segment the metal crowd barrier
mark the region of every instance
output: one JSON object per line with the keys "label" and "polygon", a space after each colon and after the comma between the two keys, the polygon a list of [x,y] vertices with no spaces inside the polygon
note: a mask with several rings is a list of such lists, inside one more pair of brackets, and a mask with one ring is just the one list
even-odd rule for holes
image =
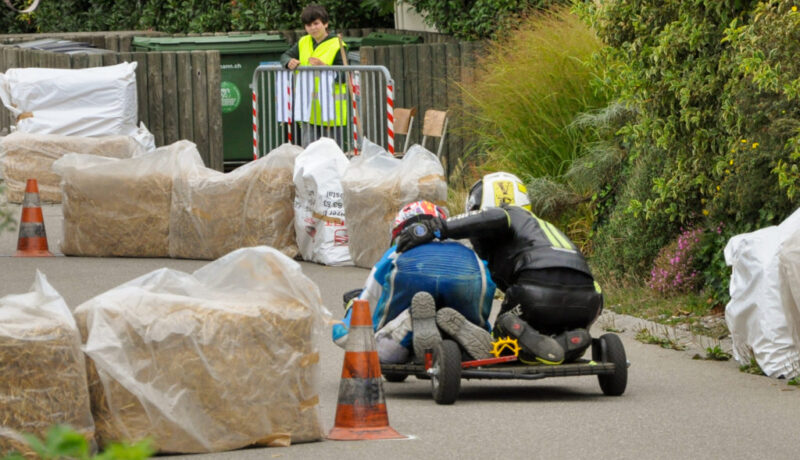
{"label": "metal crowd barrier", "polygon": [[252,85],[253,95],[253,133],[254,159],[264,156],[277,146],[287,142],[303,146],[323,136],[335,139],[345,153],[358,154],[365,138],[394,154],[393,113],[394,83],[387,68],[383,66],[360,65],[348,66],[306,66],[290,71],[277,64],[259,65],[254,72]]}

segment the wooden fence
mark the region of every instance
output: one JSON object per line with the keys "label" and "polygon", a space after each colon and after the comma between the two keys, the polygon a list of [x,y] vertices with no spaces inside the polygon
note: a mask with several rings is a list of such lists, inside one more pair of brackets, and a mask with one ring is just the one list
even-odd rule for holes
{"label": "wooden fence", "polygon": [[[159,147],[186,138],[196,143],[207,167],[223,170],[223,147],[220,86],[220,55],[219,51],[131,52],[133,36],[164,36],[168,34],[146,31],[123,31],[50,34],[0,35],[0,72],[16,67],[84,68],[126,62],[138,62],[136,71],[139,118],[153,134]],[[374,32],[421,35],[425,41],[421,44],[360,47],[361,64],[387,66],[395,82],[395,107],[417,107],[417,118],[410,136],[413,144],[421,142],[421,131],[424,112],[428,109],[449,110],[451,114],[443,155],[448,173],[467,149],[470,140],[464,138],[456,112],[461,103],[457,83],[472,80],[474,72],[476,55],[480,52],[481,43],[456,41],[451,37],[436,33],[399,31],[388,29],[350,29],[341,32],[348,37],[362,37]],[[84,42],[110,51],[103,54],[64,54],[13,47],[14,43],[41,38],[55,38]],[[266,33],[281,33],[290,44],[303,35],[303,31],[272,31]],[[7,110],[0,110],[0,129],[13,125],[14,121]],[[435,152],[439,140],[428,140],[427,148]],[[398,138],[394,144],[402,149],[404,139]]]}
{"label": "wooden fence", "polygon": [[[375,47],[361,47],[361,64],[382,65],[387,67],[395,82],[395,107],[411,108],[416,107],[417,117],[409,134],[412,143],[420,143],[422,139],[422,124],[425,111],[429,109],[448,110],[450,119],[442,153],[448,174],[468,149],[470,142],[461,128],[462,123],[458,114],[463,101],[458,86],[460,82],[472,81],[474,74],[476,56],[482,46],[474,41],[411,45],[399,45]],[[435,152],[438,145],[438,139],[429,139],[425,147]],[[398,139],[395,144],[402,147],[404,139]]]}
{"label": "wooden fence", "polygon": [[[218,51],[150,52],[130,52],[130,43],[132,35],[107,35],[99,38],[95,35],[59,34],[56,38],[86,41],[98,46],[102,37],[102,46],[112,51],[101,54],[66,54],[19,48],[10,45],[19,39],[13,36],[0,46],[0,73],[16,67],[43,67],[73,69],[112,65],[124,62],[136,62],[137,100],[139,121],[143,122],[153,135],[157,146],[166,145],[182,139],[187,139],[195,142],[206,165],[217,170],[223,170],[220,76],[220,55]],[[3,109],[0,113],[0,130],[16,123],[9,111]]]}

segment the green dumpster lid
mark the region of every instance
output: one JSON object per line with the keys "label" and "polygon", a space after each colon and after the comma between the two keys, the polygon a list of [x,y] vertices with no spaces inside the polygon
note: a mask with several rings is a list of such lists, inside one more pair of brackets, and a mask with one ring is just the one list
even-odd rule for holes
{"label": "green dumpster lid", "polygon": [[235,54],[284,51],[290,46],[280,34],[243,34],[237,35],[193,36],[189,37],[134,37],[132,44],[135,50],[154,51],[180,51],[203,50],[218,50],[224,54]]}
{"label": "green dumpster lid", "polygon": [[347,36],[349,37],[343,37],[344,42],[347,44],[348,48],[352,49],[356,49],[360,47],[362,43],[363,37],[351,37]]}
{"label": "green dumpster lid", "polygon": [[398,45],[423,43],[422,35],[393,34],[377,32],[372,32],[362,39],[361,46]]}

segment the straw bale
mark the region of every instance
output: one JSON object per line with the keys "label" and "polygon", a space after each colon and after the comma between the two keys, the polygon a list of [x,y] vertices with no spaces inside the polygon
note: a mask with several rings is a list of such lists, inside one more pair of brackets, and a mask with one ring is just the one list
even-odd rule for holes
{"label": "straw bale", "polygon": [[83,353],[80,348],[79,336],[73,327],[50,326],[19,328],[10,335],[7,329],[0,336],[0,453],[17,451],[33,459],[35,455],[21,434],[32,434],[43,439],[50,426],[57,424],[69,424],[89,440],[93,440],[94,428],[89,408],[89,399]]}
{"label": "straw bale", "polygon": [[[135,440],[151,437],[161,452],[190,453],[228,450],[255,444],[276,445],[318,440],[322,437],[317,405],[318,355],[311,337],[315,319],[309,309],[296,301],[285,297],[267,295],[262,303],[195,299],[172,295],[147,295],[131,300],[118,308],[93,311],[95,326],[99,316],[114,333],[114,347],[122,358],[110,361],[86,349],[91,361],[89,375],[91,399],[100,445],[124,439]],[[104,334],[104,329],[88,330],[89,342],[98,339],[91,334]],[[77,316],[79,324],[86,321],[87,315],[83,312]]]}
{"label": "straw bale", "polygon": [[8,202],[19,203],[23,201],[27,179],[37,179],[40,200],[44,202],[61,203],[61,191],[59,185],[59,176],[51,171],[52,163],[67,153],[81,153],[116,158],[128,158],[144,152],[142,147],[131,136],[121,136],[87,137],[15,132],[3,138],[0,142],[0,154]]}
{"label": "straw bale", "polygon": [[170,217],[169,250],[171,257],[199,259],[215,259],[235,249],[261,245],[271,246],[294,258],[297,252],[293,222],[294,216],[293,203],[295,194],[291,167],[271,167],[266,156],[226,174],[210,170],[201,178],[192,178],[185,182],[176,183],[173,193],[172,211]]}
{"label": "straw bale", "polygon": [[397,213],[405,204],[419,200],[427,200],[442,206],[446,206],[447,192],[447,185],[441,166],[433,155],[426,151],[411,152],[401,161],[396,160],[388,161],[377,158],[361,160],[353,159],[342,181],[344,196],[344,203],[349,239],[349,250],[355,265],[367,268],[372,267],[390,246],[392,224]]}
{"label": "straw bale", "polygon": [[65,255],[98,256],[163,257],[168,256],[168,239],[172,181],[171,175],[155,171],[149,175],[128,176],[124,171],[105,171],[101,173],[89,169],[74,172],[62,185],[63,192],[64,238],[61,244],[61,250]]}
{"label": "straw bale", "polygon": [[173,180],[196,173],[204,165],[195,144],[183,140],[142,155],[126,159],[101,158],[96,156],[75,154],[66,155],[53,164],[54,171],[60,175],[63,199],[64,233],[61,248],[65,255],[100,256],[167,257],[170,209],[172,197]]}

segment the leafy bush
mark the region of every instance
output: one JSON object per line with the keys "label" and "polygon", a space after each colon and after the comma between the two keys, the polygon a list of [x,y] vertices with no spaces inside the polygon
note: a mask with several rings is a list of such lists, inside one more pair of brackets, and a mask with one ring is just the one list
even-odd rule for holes
{"label": "leafy bush", "polygon": [[525,13],[534,9],[545,9],[553,5],[562,4],[569,4],[569,0],[436,0],[403,0],[418,10],[424,12],[426,22],[430,25],[434,26],[442,33],[448,34],[463,39],[474,40],[490,38],[498,38],[498,33],[514,27],[518,23],[522,21]]}
{"label": "leafy bush", "polygon": [[[58,425],[50,428],[45,438],[41,440],[34,436],[26,435],[26,439],[31,448],[41,460],[57,460],[69,458],[79,460],[143,460],[151,457],[154,452],[150,445],[149,441],[143,441],[133,444],[121,444],[117,443],[109,445],[103,453],[92,455],[89,443],[83,435],[67,426]],[[5,460],[26,460],[23,456],[16,453],[12,453],[2,458]]]}
{"label": "leafy bush", "polygon": [[795,59],[800,50],[800,11],[789,2],[767,1],[758,4],[746,21],[734,22],[726,31],[725,40],[731,44],[730,64],[734,74],[723,97],[723,118],[725,125],[735,137],[729,138],[727,155],[719,160],[715,171],[718,184],[708,193],[715,196],[711,216],[720,220],[727,217],[735,225],[745,231],[779,222],[796,207],[800,159],[800,63]]}
{"label": "leafy bush", "polygon": [[0,20],[0,24],[9,33],[119,30],[142,30],[151,29],[171,33],[191,33],[297,29],[302,27],[299,17],[303,7],[311,2],[322,4],[329,11],[331,28],[339,29],[369,27],[393,27],[392,15],[355,2],[344,2],[333,0],[239,0],[221,1],[203,0],[63,0],[56,2],[41,2],[37,10],[28,15],[11,14],[7,9]]}
{"label": "leafy bush", "polygon": [[702,229],[695,228],[683,231],[675,241],[661,249],[654,262],[648,283],[650,288],[662,294],[668,295],[688,292],[696,289],[701,277],[695,267],[694,258],[700,242],[700,238],[703,233]]}
{"label": "leafy bush", "polygon": [[724,248],[730,238],[738,233],[728,228],[720,222],[716,227],[710,228],[703,232],[695,257],[695,267],[702,273],[703,285],[702,290],[706,298],[706,303],[712,307],[726,305],[730,299],[729,282],[732,271],[725,261],[724,254]]}
{"label": "leafy bush", "polygon": [[705,228],[697,254],[705,287],[714,303],[725,302],[729,273],[722,251],[730,236],[780,222],[797,206],[797,188],[800,184],[800,66],[795,57],[800,50],[800,13],[787,1],[703,0],[691,1],[620,0],[612,2],[585,2],[580,10],[609,47],[603,53],[618,57],[619,65],[608,81],[621,103],[633,108],[637,116],[620,129],[620,145],[628,150],[628,160],[610,202],[614,203],[607,219],[598,220],[595,235],[595,263],[617,276],[641,277],[641,270],[684,228]]}
{"label": "leafy bush", "polygon": [[643,202],[653,196],[652,178],[662,174],[666,159],[645,149],[637,155],[629,153],[619,171],[618,182],[606,198],[607,205],[603,209],[599,209],[593,236],[594,253],[592,259],[593,267],[598,270],[603,277],[614,279],[636,281],[645,281],[650,272],[652,261],[660,249],[667,244],[680,229],[680,224],[674,221],[646,219]]}

